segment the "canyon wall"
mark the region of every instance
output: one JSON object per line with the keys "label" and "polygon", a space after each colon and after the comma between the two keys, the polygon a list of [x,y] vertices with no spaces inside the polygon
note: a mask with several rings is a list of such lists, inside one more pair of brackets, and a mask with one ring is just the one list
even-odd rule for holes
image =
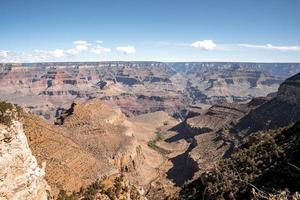
{"label": "canyon wall", "polygon": [[53,121],[57,108],[67,108],[76,98],[85,100],[96,98],[106,102],[112,106],[118,105],[127,116],[135,116],[140,114],[158,111],[165,111],[178,118],[184,119],[187,110],[190,105],[206,104],[211,105],[224,102],[234,102],[245,103],[256,97],[275,93],[281,82],[288,77],[300,71],[300,64],[285,64],[237,63],[173,63],[151,62],[96,62],[94,63],[44,63],[22,64],[0,64],[0,86],[1,99],[21,105],[31,112],[41,116],[48,120]]}

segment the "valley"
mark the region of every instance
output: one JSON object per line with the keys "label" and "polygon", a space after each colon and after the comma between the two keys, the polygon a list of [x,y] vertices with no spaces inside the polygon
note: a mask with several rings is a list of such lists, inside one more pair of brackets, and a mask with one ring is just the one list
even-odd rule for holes
{"label": "valley", "polygon": [[97,98],[111,105],[120,107],[123,113],[130,117],[149,112],[164,111],[177,118],[184,119],[190,106],[207,107],[214,104],[226,101],[243,103],[248,102],[255,97],[273,95],[277,90],[281,82],[290,76],[300,71],[300,64],[232,63],[173,63],[151,62],[100,62],[96,63],[45,63],[23,64],[0,64],[0,89],[1,99],[20,105],[30,112],[43,117],[53,122],[58,108],[67,108],[76,99],[85,100]]}
{"label": "valley", "polygon": [[[29,147],[37,161],[36,166],[43,166],[45,183],[41,180],[51,197],[55,199],[80,199],[93,191],[91,199],[103,198],[112,199],[126,195],[137,194],[136,199],[197,199],[203,192],[199,185],[205,173],[216,170],[220,163],[225,162],[242,149],[254,140],[258,133],[273,130],[279,130],[300,120],[300,64],[215,63],[169,63],[147,62],[104,62],[102,63],[46,63],[24,64],[2,64],[0,74],[0,87],[1,100],[20,105],[23,111],[22,117],[13,117],[22,127]],[[1,128],[3,136],[11,128],[7,125]],[[1,111],[1,115],[16,111]],[[116,183],[123,185],[122,193]],[[11,170],[9,165],[6,170]]]}

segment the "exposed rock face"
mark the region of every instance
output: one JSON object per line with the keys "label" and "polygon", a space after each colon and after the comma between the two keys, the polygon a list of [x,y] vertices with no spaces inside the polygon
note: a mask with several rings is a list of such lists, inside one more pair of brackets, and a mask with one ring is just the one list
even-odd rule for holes
{"label": "exposed rock face", "polygon": [[300,74],[297,74],[290,78],[289,78],[281,84],[277,93],[278,94],[275,98],[265,97],[255,98],[247,104],[225,103],[215,105],[205,111],[203,109],[198,110],[198,115],[194,109],[185,123],[188,130],[196,144],[190,151],[188,159],[197,162],[199,167],[200,171],[204,171],[212,167],[215,162],[221,158],[230,156],[238,147],[248,141],[250,135],[258,131],[271,129],[275,129],[279,127],[286,126],[300,119]]}
{"label": "exposed rock face", "polygon": [[288,77],[300,71],[300,64],[271,64],[249,63],[171,63],[149,62],[101,62],[97,63],[48,63],[26,64],[0,64],[0,90],[1,98],[25,107],[30,111],[52,121],[57,108],[66,108],[76,99],[84,100],[98,98],[113,106],[118,105],[127,116],[137,115],[157,111],[167,111],[170,115],[185,119],[184,112],[188,106],[203,103],[212,105],[226,101],[245,103],[258,96],[265,96],[270,93],[277,91],[279,84]]}
{"label": "exposed rock face", "polygon": [[290,78],[289,78],[280,85],[277,95],[277,100],[285,102],[296,105],[297,106],[300,102],[300,73],[299,73],[294,76]]}
{"label": "exposed rock face", "polygon": [[278,92],[276,97],[260,106],[252,111],[241,119],[238,124],[234,128],[234,132],[240,136],[238,137],[245,137],[250,134],[257,131],[261,130],[272,129],[287,125],[300,119],[300,75],[299,73],[292,77],[289,78],[280,85]]}
{"label": "exposed rock face", "polygon": [[[202,172],[213,167],[215,162],[223,157],[227,156],[228,152],[231,152],[234,147],[235,149],[235,143],[232,142],[228,132],[229,132],[231,127],[235,124],[250,111],[265,102],[262,98],[258,98],[253,100],[247,104],[226,103],[214,105],[208,109],[204,110],[203,109],[198,111],[198,116],[194,113],[185,121],[185,125],[189,133],[193,139],[195,144],[190,150],[189,154],[188,159],[198,164],[198,173]],[[192,112],[196,112],[194,109]]]}
{"label": "exposed rock face", "polygon": [[116,173],[116,169],[109,166],[105,160],[100,160],[90,153],[86,151],[79,145],[74,142],[65,129],[52,125],[36,116],[28,115],[23,118],[24,130],[26,135],[31,149],[33,153],[36,157],[39,163],[47,160],[46,171],[46,178],[51,187],[53,196],[56,196],[61,188],[70,191],[78,191],[81,187],[91,183],[99,178],[106,175],[107,176]]}
{"label": "exposed rock face", "polygon": [[38,165],[36,159],[32,154],[30,149],[28,145],[26,137],[23,131],[22,124],[18,121],[13,120],[11,126],[9,127],[0,124],[0,155],[1,153],[0,162],[0,178],[1,176],[0,185],[0,199],[15,200],[45,200],[50,199],[50,188],[44,178],[45,174],[45,163],[43,163],[41,169]]}
{"label": "exposed rock face", "polygon": [[[48,164],[46,168],[46,177],[52,187],[53,195],[56,196],[61,188],[67,191],[79,191],[80,188],[86,186],[99,179],[115,175],[121,172],[127,174],[130,181],[142,186],[149,184],[149,182],[157,177],[156,168],[162,161],[159,154],[155,152],[149,153],[150,149],[146,143],[140,141],[140,137],[146,137],[144,132],[140,132],[140,128],[143,124],[137,125],[130,121],[126,117],[119,108],[113,108],[99,100],[94,99],[86,102],[77,101],[73,103],[70,109],[63,110],[59,116],[60,122],[56,126],[34,116],[29,114],[24,118],[25,132],[29,139],[29,143],[33,153],[39,161],[47,160]],[[155,159],[156,163],[151,162]]]}
{"label": "exposed rock face", "polygon": [[246,105],[240,104],[236,104],[225,103],[221,104],[218,104],[213,106],[206,111],[206,112],[194,117],[186,119],[186,125],[188,129],[192,134],[197,135],[203,133],[210,132],[214,130],[217,130],[221,128],[226,124],[230,124],[230,123],[235,121],[243,116],[249,111],[249,107]]}

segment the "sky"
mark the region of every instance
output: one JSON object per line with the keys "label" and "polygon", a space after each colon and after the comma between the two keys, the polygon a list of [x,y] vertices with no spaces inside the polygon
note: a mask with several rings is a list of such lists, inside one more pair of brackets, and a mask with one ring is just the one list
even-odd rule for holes
{"label": "sky", "polygon": [[0,62],[39,62],[62,61],[115,61],[119,60],[130,61],[219,61],[254,62],[300,62],[300,0],[0,0]]}

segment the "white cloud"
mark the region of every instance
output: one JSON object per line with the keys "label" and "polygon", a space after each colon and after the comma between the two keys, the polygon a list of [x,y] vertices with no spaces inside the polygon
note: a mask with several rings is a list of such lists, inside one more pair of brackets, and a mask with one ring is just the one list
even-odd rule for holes
{"label": "white cloud", "polygon": [[118,46],[116,49],[116,50],[121,52],[125,54],[132,54],[136,53],[136,51],[135,47],[131,46]]}
{"label": "white cloud", "polygon": [[56,50],[52,51],[49,52],[51,56],[55,57],[56,58],[60,58],[65,56],[64,50],[60,49],[54,49]]}
{"label": "white cloud", "polygon": [[75,49],[68,49],[67,51],[66,49],[66,54],[72,56],[73,56],[77,55],[81,52]]}
{"label": "white cloud", "polygon": [[217,45],[211,40],[204,40],[202,41],[197,41],[191,44],[192,47],[204,50],[213,50],[215,49]]}
{"label": "white cloud", "polygon": [[43,50],[35,50],[32,52],[8,52],[6,57],[1,57],[0,55],[0,61],[3,62],[38,62],[55,61],[59,60],[68,56],[63,49],[56,49],[51,51]]}
{"label": "white cloud", "polygon": [[66,57],[67,56],[75,56],[80,54],[81,52],[86,51],[90,48],[89,47],[91,44],[86,41],[80,40],[76,41],[74,41],[73,44],[74,44],[74,48],[69,49],[64,51]]}
{"label": "white cloud", "polygon": [[8,53],[10,52],[4,50],[0,50],[0,57],[4,58],[8,57]]}
{"label": "white cloud", "polygon": [[75,41],[73,42],[75,46],[75,49],[80,52],[83,51],[89,50],[88,49],[88,48],[91,44],[88,43],[88,42],[81,40],[77,40],[79,41]]}
{"label": "white cloud", "polygon": [[106,48],[99,45],[94,46],[96,47],[91,48],[91,50],[90,51],[95,54],[102,55],[102,54],[111,52],[111,49],[110,48]]}
{"label": "white cloud", "polygon": [[240,44],[237,46],[249,48],[263,49],[272,50],[289,51],[300,51],[300,46],[277,46],[270,44],[262,45],[246,44]]}
{"label": "white cloud", "polygon": [[84,52],[88,51],[88,52],[100,55],[102,54],[111,52],[110,48],[103,47],[101,44],[104,42],[100,41],[96,41],[92,43],[88,43],[88,42],[83,40],[79,40],[72,43],[74,44],[73,48],[67,49],[42,50],[35,50],[32,52],[13,52],[2,50],[0,50],[0,62],[35,62],[58,61],[62,61],[67,59],[68,58],[77,56]]}

